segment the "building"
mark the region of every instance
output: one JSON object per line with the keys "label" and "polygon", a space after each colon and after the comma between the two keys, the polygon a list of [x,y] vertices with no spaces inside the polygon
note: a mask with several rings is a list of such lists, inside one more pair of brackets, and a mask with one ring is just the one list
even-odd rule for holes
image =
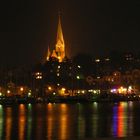
{"label": "building", "polygon": [[54,58],[58,59],[59,62],[62,62],[64,60],[65,56],[65,44],[63,36],[62,28],[61,23],[60,17],[59,15],[58,24],[57,33],[56,42],[55,49],[51,52],[50,48],[48,47],[47,57],[47,61],[49,61],[50,58]]}

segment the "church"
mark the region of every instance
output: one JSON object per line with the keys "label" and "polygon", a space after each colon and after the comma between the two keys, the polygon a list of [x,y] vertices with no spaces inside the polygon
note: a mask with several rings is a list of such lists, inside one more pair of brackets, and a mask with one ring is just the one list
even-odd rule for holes
{"label": "church", "polygon": [[58,59],[59,62],[62,62],[64,59],[66,54],[65,53],[65,44],[63,36],[62,28],[61,23],[60,17],[59,15],[58,24],[57,32],[56,43],[55,48],[51,53],[49,46],[48,49],[46,61],[47,60],[48,62],[51,57],[54,58]]}

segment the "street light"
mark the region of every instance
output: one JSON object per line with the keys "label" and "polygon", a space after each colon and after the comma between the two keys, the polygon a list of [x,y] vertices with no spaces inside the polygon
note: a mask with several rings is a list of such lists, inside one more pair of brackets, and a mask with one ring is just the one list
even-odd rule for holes
{"label": "street light", "polygon": [[76,76],[77,79],[80,79],[80,76]]}

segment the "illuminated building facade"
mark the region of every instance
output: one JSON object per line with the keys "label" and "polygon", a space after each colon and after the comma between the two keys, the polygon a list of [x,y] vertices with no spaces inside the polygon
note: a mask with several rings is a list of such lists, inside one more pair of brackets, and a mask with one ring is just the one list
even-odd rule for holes
{"label": "illuminated building facade", "polygon": [[65,56],[65,44],[63,36],[62,28],[61,24],[60,15],[59,17],[58,24],[57,35],[55,48],[52,52],[51,54],[49,47],[48,48],[47,61],[49,61],[50,57],[58,59],[59,62],[62,62],[64,60]]}

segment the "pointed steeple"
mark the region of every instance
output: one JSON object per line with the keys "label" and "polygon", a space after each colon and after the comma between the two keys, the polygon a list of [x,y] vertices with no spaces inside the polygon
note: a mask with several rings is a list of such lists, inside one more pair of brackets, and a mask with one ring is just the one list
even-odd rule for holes
{"label": "pointed steeple", "polygon": [[59,58],[58,57],[55,50],[53,50],[51,57],[55,58]]}
{"label": "pointed steeple", "polygon": [[63,58],[64,60],[65,54],[65,44],[63,36],[62,28],[61,24],[60,15],[59,13],[58,26],[57,32],[56,45],[56,52],[60,63],[61,61],[62,63]]}
{"label": "pointed steeple", "polygon": [[46,60],[49,61],[51,54],[49,46],[48,47],[47,56]]}

